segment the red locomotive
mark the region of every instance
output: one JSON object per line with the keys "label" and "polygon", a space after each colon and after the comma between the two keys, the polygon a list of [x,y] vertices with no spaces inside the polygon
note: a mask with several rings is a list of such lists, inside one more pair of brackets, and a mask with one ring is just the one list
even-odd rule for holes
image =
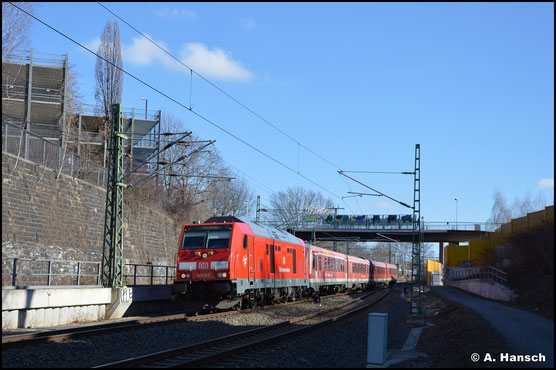
{"label": "red locomotive", "polygon": [[237,308],[281,301],[292,300],[311,296],[317,299],[321,294],[332,293],[349,289],[364,289],[368,287],[395,283],[397,269],[395,265],[366,260],[306,244],[300,239],[284,231],[250,222],[244,222],[234,217],[214,217],[201,224],[188,224],[183,227],[177,257],[176,277],[172,288],[173,293],[183,295],[187,300],[218,308]]}

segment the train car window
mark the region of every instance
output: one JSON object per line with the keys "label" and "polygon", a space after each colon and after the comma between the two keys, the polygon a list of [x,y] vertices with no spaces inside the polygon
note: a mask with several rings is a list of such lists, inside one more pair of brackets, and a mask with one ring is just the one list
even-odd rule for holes
{"label": "train car window", "polygon": [[320,257],[323,257],[319,255],[318,258],[319,271],[322,271],[322,258]]}
{"label": "train car window", "polygon": [[244,234],[243,245],[244,250],[247,250],[248,248],[248,237],[249,236],[245,235]]}
{"label": "train car window", "polygon": [[317,258],[316,254],[313,253],[313,270],[317,270]]}
{"label": "train car window", "polygon": [[272,248],[270,248],[270,273],[275,273],[275,254],[274,249],[271,245]]}
{"label": "train car window", "polygon": [[266,244],[266,253],[268,256],[269,252],[269,244]]}
{"label": "train car window", "polygon": [[212,249],[222,249],[229,248],[230,243],[231,231],[208,231],[208,239],[207,248]]}
{"label": "train car window", "polygon": [[188,232],[184,234],[182,248],[182,250],[191,249],[201,249],[205,247],[206,237],[206,232]]}
{"label": "train car window", "polygon": [[293,250],[293,273],[296,274],[297,272],[297,267],[296,254],[296,250]]}

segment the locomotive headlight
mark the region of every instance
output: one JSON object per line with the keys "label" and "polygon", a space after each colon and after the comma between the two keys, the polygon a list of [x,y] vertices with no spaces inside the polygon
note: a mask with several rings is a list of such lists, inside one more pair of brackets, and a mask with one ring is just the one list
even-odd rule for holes
{"label": "locomotive headlight", "polygon": [[227,273],[223,272],[225,273],[222,273],[222,277],[225,277],[223,278],[227,277]]}
{"label": "locomotive headlight", "polygon": [[183,273],[182,272],[181,277],[182,279],[186,277],[187,276]]}
{"label": "locomotive headlight", "polygon": [[222,273],[218,272],[220,273],[217,273],[217,277],[221,278],[222,277]]}
{"label": "locomotive headlight", "polygon": [[190,278],[192,276],[189,274],[190,273],[186,274],[185,275],[186,278]]}

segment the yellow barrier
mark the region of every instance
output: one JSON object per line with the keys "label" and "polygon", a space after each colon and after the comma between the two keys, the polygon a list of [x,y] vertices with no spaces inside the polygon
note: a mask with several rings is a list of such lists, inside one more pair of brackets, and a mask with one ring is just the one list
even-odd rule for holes
{"label": "yellow barrier", "polygon": [[470,241],[468,246],[448,245],[446,255],[447,257],[445,262],[447,267],[472,267],[493,265],[496,258],[495,254],[496,246],[504,244],[514,235],[532,230],[548,222],[554,223],[554,205],[546,207],[544,210],[528,213],[526,216],[514,219],[507,223],[503,224],[494,232],[489,240],[482,240]]}
{"label": "yellow barrier", "polygon": [[428,259],[426,261],[426,273],[427,271],[426,278],[426,284],[430,286],[433,282],[433,274],[434,272],[438,273],[442,275],[442,267],[443,265],[439,262]]}

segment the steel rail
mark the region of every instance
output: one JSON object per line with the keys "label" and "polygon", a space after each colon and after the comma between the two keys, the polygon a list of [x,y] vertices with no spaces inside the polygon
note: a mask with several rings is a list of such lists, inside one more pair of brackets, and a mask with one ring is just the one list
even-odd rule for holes
{"label": "steel rail", "polygon": [[[177,323],[188,321],[201,321],[214,319],[227,316],[269,309],[276,307],[281,307],[306,302],[308,299],[300,299],[295,301],[280,303],[274,305],[256,306],[258,307],[232,311],[226,311],[213,313],[203,314],[199,311],[189,311],[177,314],[173,314],[116,322],[75,327],[71,328],[44,331],[31,333],[2,336],[2,346],[4,349],[16,347],[22,347],[47,343],[60,342],[66,340],[108,334],[125,330],[132,330],[152,326]],[[334,297],[346,294],[348,293],[334,294],[336,295],[323,296],[322,298]]]}
{"label": "steel rail", "polygon": [[245,355],[249,351],[258,347],[283,338],[315,329],[334,322],[367,308],[384,298],[392,290],[388,288],[388,291],[372,301],[349,311],[317,323],[301,327],[294,327],[294,324],[302,322],[318,316],[322,316],[341,309],[359,302],[370,296],[374,296],[380,292],[375,291],[357,298],[353,301],[319,312],[313,313],[271,325],[248,330],[207,341],[171,349],[96,366],[93,368],[118,367],[198,367],[218,360],[224,357],[228,360],[235,354]]}

